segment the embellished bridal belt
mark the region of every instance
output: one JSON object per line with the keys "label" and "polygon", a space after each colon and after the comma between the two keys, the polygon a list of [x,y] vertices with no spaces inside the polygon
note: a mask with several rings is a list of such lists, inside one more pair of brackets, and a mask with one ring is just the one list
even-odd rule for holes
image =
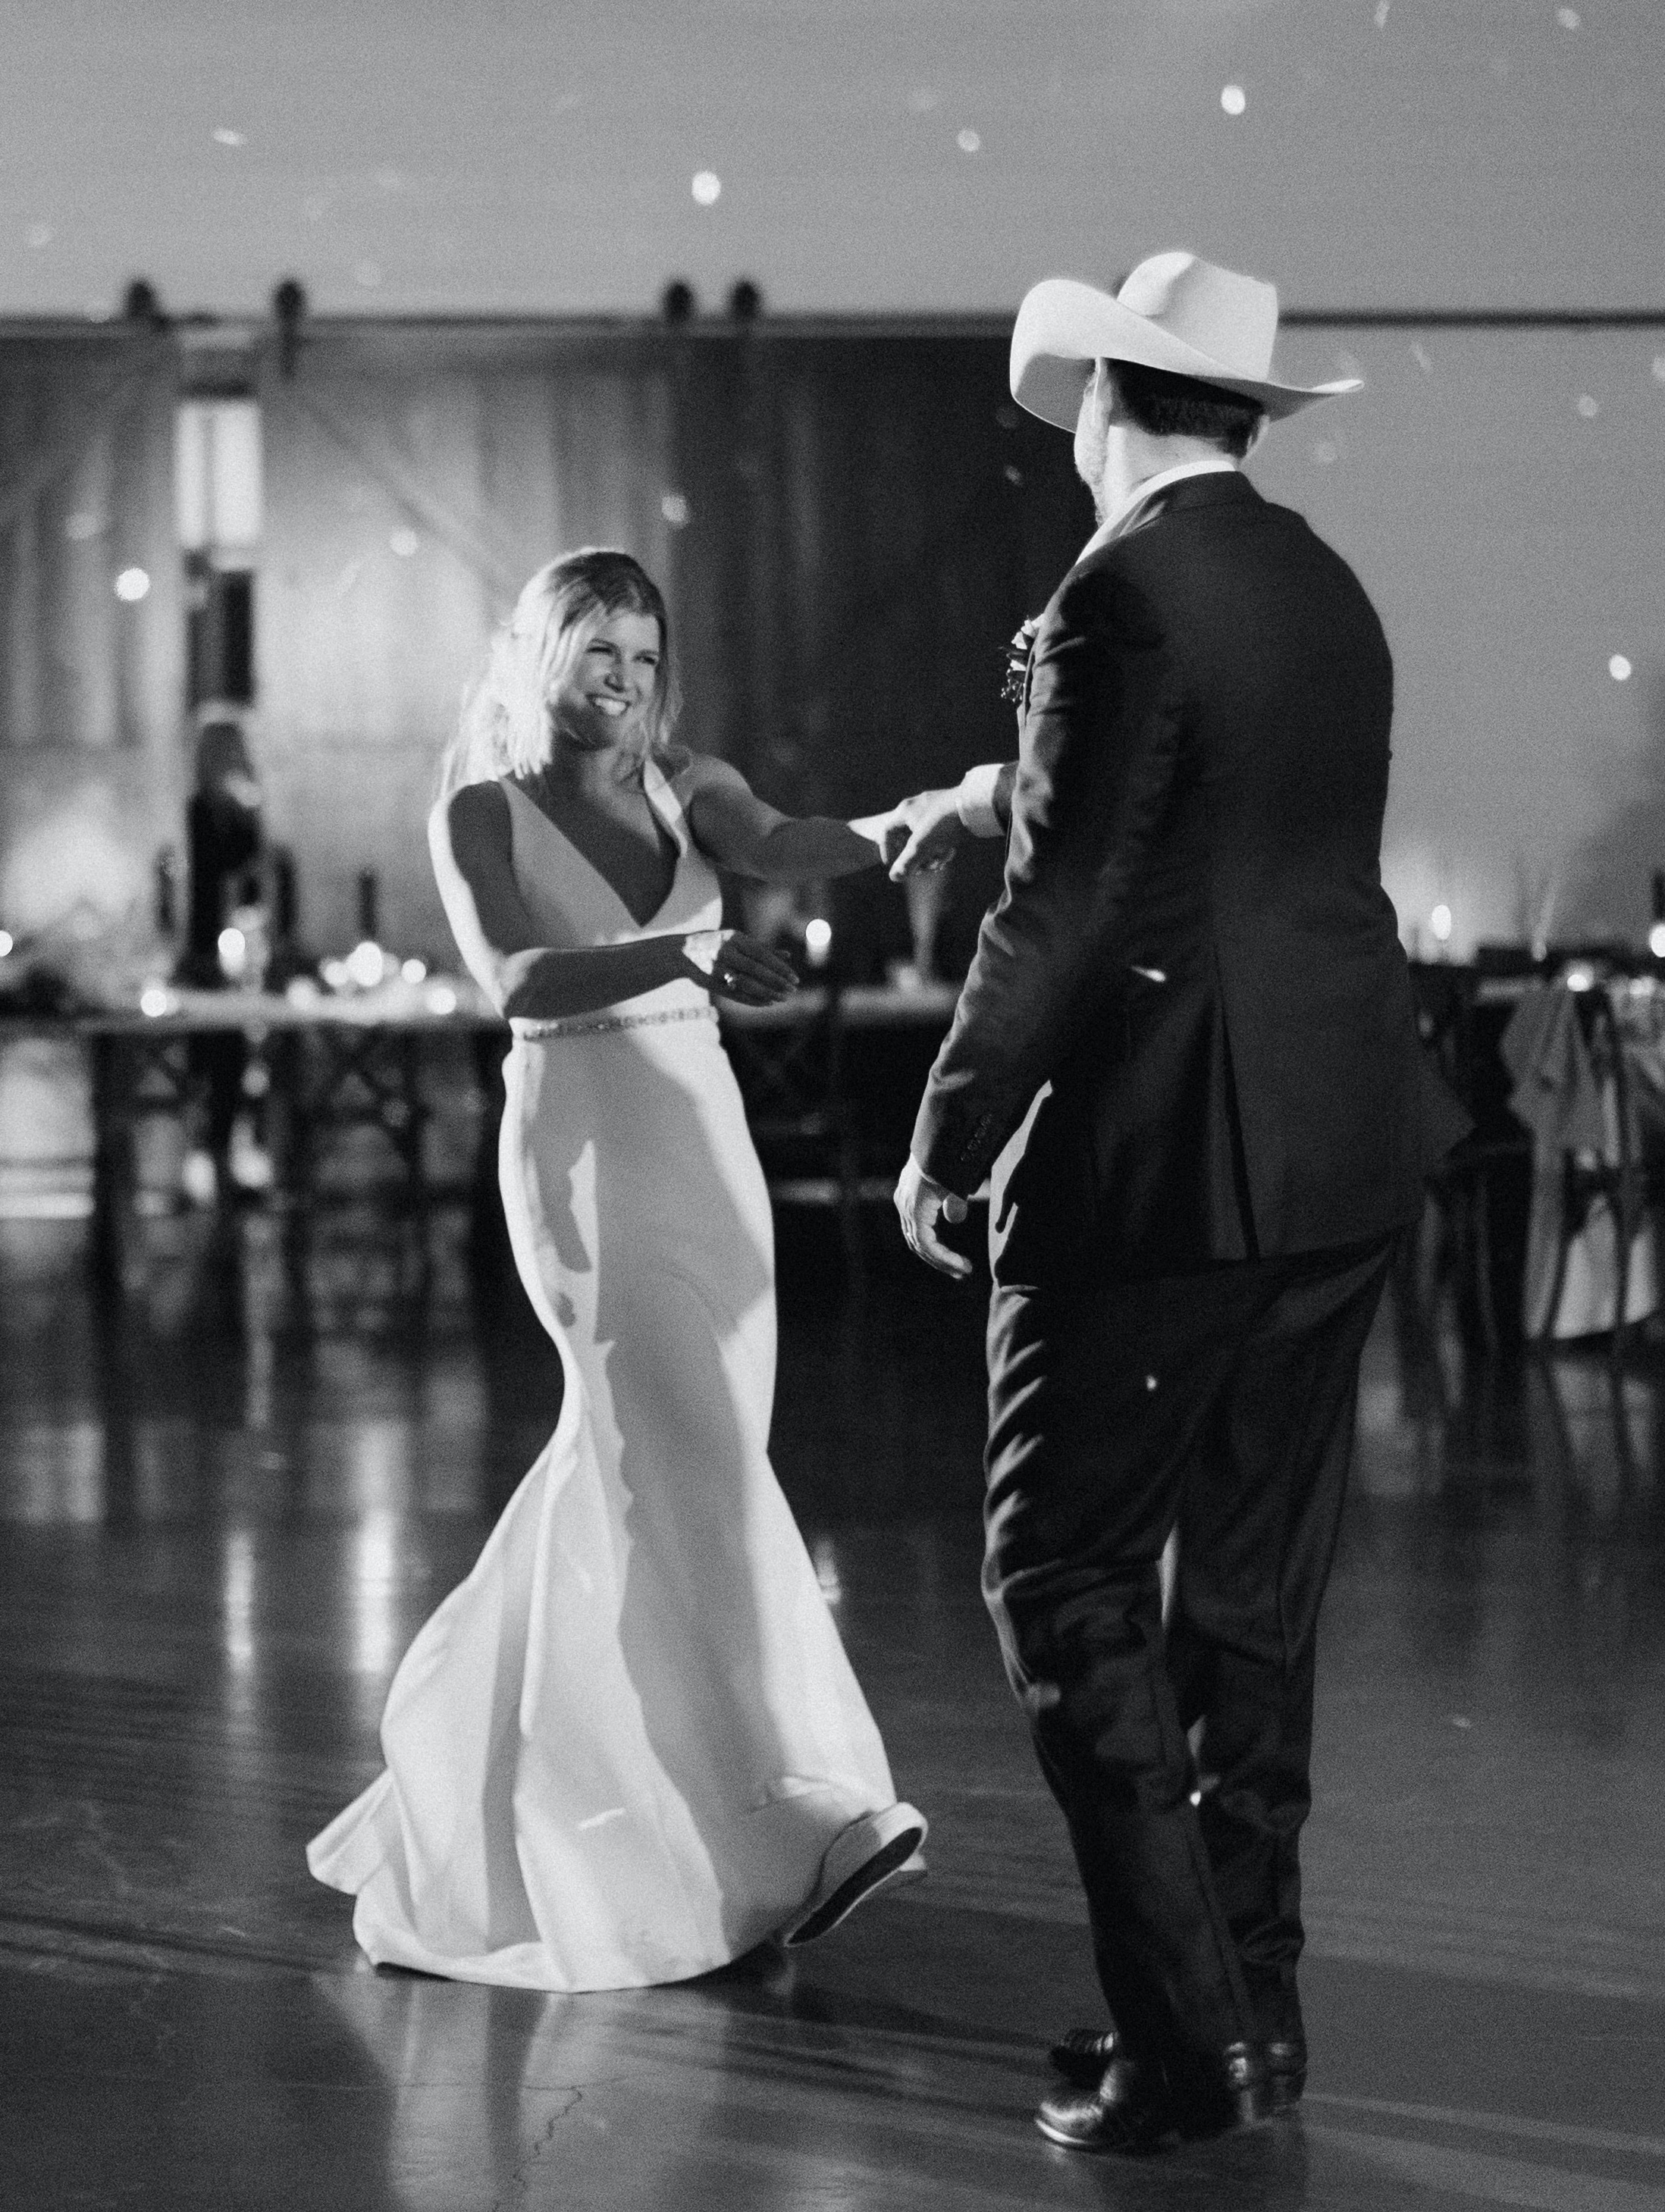
{"label": "embellished bridal belt", "polygon": [[694,1021],[718,1021],[715,1008],[708,1004],[652,1012],[574,1017],[546,1020],[522,1019],[513,1025],[516,1037],[542,1042],[568,1037],[609,1033]]}

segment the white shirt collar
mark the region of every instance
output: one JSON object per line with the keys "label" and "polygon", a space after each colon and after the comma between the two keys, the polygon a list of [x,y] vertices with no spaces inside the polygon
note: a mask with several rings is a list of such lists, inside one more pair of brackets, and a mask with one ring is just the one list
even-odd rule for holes
{"label": "white shirt collar", "polygon": [[1084,559],[1115,538],[1147,500],[1161,490],[1183,479],[1216,473],[1238,472],[1238,463],[1222,453],[1218,457],[1181,464],[1142,480],[1101,523],[1079,557]]}

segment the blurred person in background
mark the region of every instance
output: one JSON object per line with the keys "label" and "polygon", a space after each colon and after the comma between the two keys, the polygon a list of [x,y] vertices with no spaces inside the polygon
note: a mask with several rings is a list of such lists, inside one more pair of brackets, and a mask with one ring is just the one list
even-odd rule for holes
{"label": "blurred person in background", "polygon": [[[185,939],[174,980],[189,989],[221,990],[235,981],[259,982],[249,963],[263,905],[261,866],[264,848],[260,787],[243,725],[233,710],[214,704],[200,711],[193,790],[185,806],[188,893]],[[196,1204],[212,1204],[232,1180],[257,1188],[268,1178],[246,1122],[240,1127],[248,1048],[240,1032],[194,1036],[190,1043],[193,1137],[180,1173],[185,1193]]]}

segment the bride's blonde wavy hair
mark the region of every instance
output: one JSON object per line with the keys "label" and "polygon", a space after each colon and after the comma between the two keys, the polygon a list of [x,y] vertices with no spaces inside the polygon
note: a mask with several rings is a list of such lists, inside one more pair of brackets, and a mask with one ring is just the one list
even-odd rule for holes
{"label": "bride's blonde wavy hair", "polygon": [[458,731],[441,766],[441,793],[499,776],[533,775],[548,759],[551,744],[550,702],[599,624],[622,611],[652,617],[659,626],[660,655],[641,747],[620,761],[620,779],[629,779],[651,757],[670,775],[690,757],[671,738],[680,702],[671,662],[669,616],[661,591],[633,556],[616,549],[584,547],[545,563],[523,586],[509,619],[493,635],[484,668],[466,692]]}

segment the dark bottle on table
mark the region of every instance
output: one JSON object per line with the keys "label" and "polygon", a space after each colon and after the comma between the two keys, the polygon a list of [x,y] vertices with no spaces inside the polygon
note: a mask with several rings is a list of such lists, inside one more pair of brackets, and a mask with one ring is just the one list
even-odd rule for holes
{"label": "dark bottle on table", "polygon": [[156,936],[166,944],[172,944],[179,927],[179,881],[177,860],[173,846],[166,844],[159,848],[155,858],[153,878],[153,915]]}

